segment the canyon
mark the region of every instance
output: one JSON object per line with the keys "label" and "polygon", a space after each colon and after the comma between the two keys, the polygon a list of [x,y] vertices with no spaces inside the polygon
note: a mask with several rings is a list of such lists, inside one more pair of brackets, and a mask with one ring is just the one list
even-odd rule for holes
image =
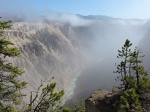
{"label": "canyon", "polygon": [[[28,84],[24,91],[27,95],[26,100],[29,99],[30,91],[36,90],[42,81],[46,81],[46,84],[51,77],[55,77],[54,81],[56,81],[57,85],[57,90],[65,89],[65,94],[64,98],[67,106],[72,106],[76,102],[86,98],[94,91],[99,89],[103,89],[111,91],[112,86],[119,84],[115,80],[116,75],[112,73],[116,69],[114,64],[118,62],[117,57],[117,51],[123,44],[126,39],[130,39],[134,46],[139,46],[143,52],[146,56],[145,61],[145,66],[148,70],[150,61],[146,61],[150,58],[149,51],[149,30],[150,24],[149,20],[133,19],[125,19],[115,18],[104,16],[87,16],[67,14],[62,14],[59,19],[53,20],[47,18],[42,21],[27,21],[23,19],[17,19],[13,17],[12,29],[5,31],[6,37],[10,40],[21,50],[22,54],[21,58],[10,59],[13,63],[22,68],[25,72],[21,78],[25,80],[29,83]],[[65,20],[65,22],[61,20],[61,17],[66,15],[70,17],[71,15],[71,20]]]}

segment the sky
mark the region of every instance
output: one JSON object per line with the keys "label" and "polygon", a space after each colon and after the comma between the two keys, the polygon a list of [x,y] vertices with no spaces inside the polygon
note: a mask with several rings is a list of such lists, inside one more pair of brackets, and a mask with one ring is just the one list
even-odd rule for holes
{"label": "sky", "polygon": [[0,0],[0,13],[4,12],[15,13],[15,14],[20,13],[31,13],[41,14],[44,12],[48,12],[69,13],[73,14],[90,15],[104,15],[117,18],[123,18],[127,19],[131,18],[148,19],[150,18],[150,0]]}

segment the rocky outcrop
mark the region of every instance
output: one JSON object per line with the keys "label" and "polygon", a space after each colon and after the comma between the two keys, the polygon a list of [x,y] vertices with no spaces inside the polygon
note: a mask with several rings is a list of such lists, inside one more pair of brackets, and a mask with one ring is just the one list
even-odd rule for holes
{"label": "rocky outcrop", "polygon": [[140,98],[141,105],[143,109],[143,112],[150,112],[150,92],[146,93],[141,94],[139,100]]}
{"label": "rocky outcrop", "polygon": [[[116,111],[113,107],[114,102],[119,99],[119,98],[121,94],[114,93],[103,90],[97,90],[99,91],[95,91],[90,97],[85,100],[85,104],[86,112],[116,112]],[[139,100],[141,104],[143,111],[144,112],[150,112],[150,92],[146,92],[148,93],[144,93],[140,94]]]}
{"label": "rocky outcrop", "polygon": [[103,90],[97,90],[99,91],[95,91],[90,97],[85,100],[85,104],[86,112],[116,112],[116,111],[113,107],[114,100],[115,101],[118,97],[118,95],[117,94],[113,94],[113,93]]}

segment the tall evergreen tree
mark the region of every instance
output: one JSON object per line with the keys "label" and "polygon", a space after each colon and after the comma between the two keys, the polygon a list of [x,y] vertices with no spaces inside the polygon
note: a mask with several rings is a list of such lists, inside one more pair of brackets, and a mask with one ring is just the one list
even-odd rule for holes
{"label": "tall evergreen tree", "polygon": [[11,21],[10,20],[8,21],[0,22],[0,111],[6,112],[15,111],[17,110],[12,106],[20,104],[22,95],[21,89],[27,84],[25,81],[21,81],[17,78],[20,76],[24,73],[24,71],[18,67],[13,65],[13,64],[7,61],[6,58],[10,57],[11,58],[16,57],[20,57],[21,55],[21,54],[18,48],[16,48],[12,42],[6,39],[5,34],[4,36],[4,31],[11,28],[11,24],[10,26]]}
{"label": "tall evergreen tree", "polygon": [[131,56],[130,60],[132,64],[132,70],[135,75],[136,85],[136,90],[138,93],[144,91],[146,91],[150,88],[149,85],[150,87],[149,83],[149,79],[147,77],[148,73],[142,65],[143,57],[146,55],[141,55],[142,52],[136,47],[134,50],[134,51]]}
{"label": "tall evergreen tree", "polygon": [[20,57],[21,55],[21,53],[19,49],[15,47],[13,43],[11,41],[7,40],[4,33],[6,29],[11,29],[11,24],[10,26],[11,20],[7,21],[0,22],[0,112],[55,112],[61,110],[61,106],[59,106],[60,101],[62,96],[64,95],[64,91],[63,90],[59,92],[54,92],[55,86],[56,88],[56,83],[52,83],[45,85],[47,86],[42,89],[42,92],[40,92],[40,88],[43,87],[43,82],[39,87],[38,89],[35,93],[37,94],[33,95],[33,90],[31,93],[30,102],[29,104],[25,106],[25,108],[19,107],[23,109],[21,110],[17,109],[16,106],[20,104],[23,96],[23,94],[21,91],[25,86],[28,83],[25,81],[21,81],[18,79],[24,72],[23,70],[16,66],[6,60],[9,56],[9,58]]}
{"label": "tall evergreen tree", "polygon": [[[128,78],[127,80],[128,76],[132,76],[129,74],[130,73],[131,63],[128,65],[128,61],[131,54],[132,53],[130,48],[132,45],[132,43],[127,39],[125,43],[122,47],[122,50],[118,50],[118,54],[117,58],[121,58],[123,60],[120,62],[121,63],[117,65],[117,71],[115,71],[115,73],[119,73],[121,75],[116,78],[119,79],[122,83],[120,89],[124,89],[127,90],[129,85]],[[128,72],[127,68],[129,68],[129,73]]]}
{"label": "tall evergreen tree", "polygon": [[118,54],[117,58],[123,59],[122,60],[117,66],[117,70],[114,72],[119,74],[121,75],[116,78],[122,82],[121,85],[122,86],[118,88],[125,90],[132,88],[135,88],[138,93],[141,90],[145,89],[145,90],[149,88],[149,81],[147,77],[148,73],[147,72],[142,65],[142,60],[144,56],[145,55],[141,55],[142,51],[141,53],[140,51],[136,46],[133,52],[130,48],[132,45],[132,43],[127,39],[125,43],[122,47],[122,50],[118,50]]}
{"label": "tall evergreen tree", "polygon": [[127,39],[125,43],[122,48],[122,50],[118,50],[118,55],[117,57],[122,59],[122,61],[117,65],[117,69],[115,73],[117,73],[121,76],[116,77],[123,83],[121,83],[121,87],[117,87],[123,92],[120,97],[117,101],[116,101],[114,105],[117,110],[117,112],[142,112],[142,109],[139,100],[139,96],[141,92],[149,91],[150,87],[150,82],[148,78],[147,77],[148,73],[147,72],[142,65],[144,55],[141,55],[142,52],[136,46],[134,50],[135,51],[131,51],[130,47],[132,46],[132,43]]}

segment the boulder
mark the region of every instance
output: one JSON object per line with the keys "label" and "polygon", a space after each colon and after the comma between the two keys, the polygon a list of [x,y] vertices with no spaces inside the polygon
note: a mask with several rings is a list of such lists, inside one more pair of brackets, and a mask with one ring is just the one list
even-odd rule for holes
{"label": "boulder", "polygon": [[113,104],[115,101],[119,96],[119,95],[114,93],[103,90],[97,90],[99,91],[95,91],[90,97],[85,100],[85,104],[86,112],[115,112],[117,111],[113,108]]}

